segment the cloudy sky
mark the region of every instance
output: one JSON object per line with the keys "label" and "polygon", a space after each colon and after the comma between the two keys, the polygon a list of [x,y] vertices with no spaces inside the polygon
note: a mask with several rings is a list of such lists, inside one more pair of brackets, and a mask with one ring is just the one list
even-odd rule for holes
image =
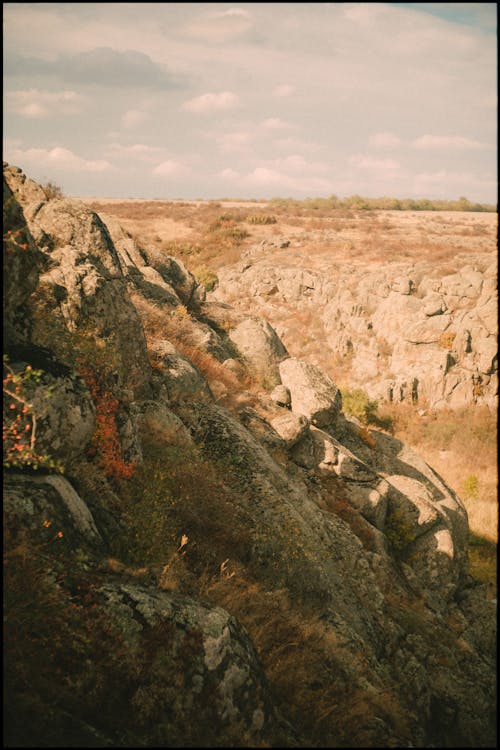
{"label": "cloudy sky", "polygon": [[24,3],[4,2],[4,160],[21,167],[32,179],[57,182],[67,195],[89,197],[186,198],[255,198],[347,195],[444,198],[491,202],[497,201],[497,3]]}

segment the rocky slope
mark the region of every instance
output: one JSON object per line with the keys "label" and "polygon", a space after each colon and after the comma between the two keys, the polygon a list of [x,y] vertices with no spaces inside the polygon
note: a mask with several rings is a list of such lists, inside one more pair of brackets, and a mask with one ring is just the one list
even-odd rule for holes
{"label": "rocky slope", "polygon": [[[241,307],[250,299],[259,313],[274,325],[285,339],[303,345],[304,331],[293,327],[295,318],[309,314],[320,331],[320,337],[335,364],[341,363],[350,385],[363,387],[372,398],[396,402],[407,401],[431,408],[459,408],[472,403],[486,404],[495,409],[498,389],[497,325],[497,260],[484,251],[469,255],[453,270],[434,261],[395,262],[390,259],[376,264],[364,262],[341,263],[335,260],[336,234],[325,231],[308,241],[313,250],[306,258],[302,251],[305,236],[279,237],[264,241],[250,248],[240,263],[219,270],[219,285],[212,297]],[[314,252],[315,243],[331,244],[332,254]]]}
{"label": "rocky slope", "polygon": [[343,413],[340,389],[320,368],[291,356],[271,325],[222,302],[207,301],[195,278],[175,259],[138,246],[116,222],[68,199],[46,200],[43,190],[16,168],[4,164],[4,308],[7,372],[19,380],[4,380],[4,422],[12,425],[12,383],[20,382],[32,440],[16,461],[11,458],[15,445],[7,440],[8,466],[4,473],[7,541],[6,744],[52,746],[186,746],[491,747],[495,745],[495,609],[468,571],[468,524],[464,505],[432,468],[394,437],[363,427]]}

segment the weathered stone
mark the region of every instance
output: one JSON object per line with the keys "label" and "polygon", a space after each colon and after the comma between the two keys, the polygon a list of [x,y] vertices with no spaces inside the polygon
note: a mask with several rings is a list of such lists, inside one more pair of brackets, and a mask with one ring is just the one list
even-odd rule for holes
{"label": "weathered stone", "polygon": [[288,412],[271,419],[270,422],[273,428],[285,442],[286,446],[289,448],[298,443],[305,434],[309,428],[309,422],[307,418],[302,415],[298,415]]}
{"label": "weathered stone", "polygon": [[[111,357],[115,354],[119,386],[130,393],[129,400],[133,400],[134,396],[146,396],[148,389],[147,382],[150,372],[146,349],[145,335],[136,311],[129,298],[117,253],[106,228],[97,215],[80,202],[67,199],[44,202],[30,218],[29,205],[25,203],[29,228],[36,242],[44,247],[50,268],[40,277],[54,298],[53,306],[60,311],[69,331],[78,331],[106,343]],[[16,180],[21,183],[21,178],[17,175]]]}
{"label": "weathered stone", "polygon": [[319,427],[334,424],[341,409],[341,393],[333,381],[314,365],[290,357],[282,361],[279,366],[279,373],[283,384],[289,389],[291,396],[291,407],[293,412],[304,415],[314,425]]}
{"label": "weathered stone", "polygon": [[229,331],[229,337],[249,367],[261,381],[266,383],[270,387],[276,385],[279,380],[279,362],[288,356],[286,349],[274,330],[266,321],[248,318],[240,323],[237,327]]}
{"label": "weathered stone", "polygon": [[4,479],[4,508],[10,519],[16,519],[16,523],[21,527],[27,528],[40,538],[44,533],[48,539],[64,539],[66,543],[76,548],[81,546],[102,547],[103,541],[90,510],[66,478],[59,475],[27,475],[20,472],[9,472]]}
{"label": "weathered stone", "polygon": [[204,376],[196,365],[178,351],[169,341],[164,340],[155,342],[152,349],[159,365],[163,369],[157,377],[166,385],[168,401],[174,402],[198,400],[209,402],[214,400],[208,384]]}
{"label": "weathered stone", "polygon": [[[108,582],[102,585],[98,592],[101,599],[100,608],[107,616],[111,624],[128,636],[123,660],[136,658],[154,629],[162,633],[155,646],[156,655],[146,679],[138,685],[137,696],[143,703],[156,701],[158,693],[170,691],[168,679],[176,678],[175,713],[171,712],[169,704],[156,715],[161,726],[160,733],[155,734],[163,744],[206,743],[210,745],[229,745],[237,727],[244,747],[259,744],[271,736],[278,728],[277,716],[272,707],[268,684],[259,659],[247,634],[230,614],[221,608],[213,607],[181,595],[155,590],[137,584]],[[136,719],[135,734],[139,739],[148,736],[146,726],[142,731]],[[132,701],[131,712],[136,712],[136,701]],[[213,697],[210,701],[206,699],[207,692]]]}
{"label": "weathered stone", "polygon": [[291,404],[291,397],[290,392],[288,388],[281,384],[276,386],[272,391],[270,395],[271,400],[275,402],[278,406],[289,407]]}
{"label": "weathered stone", "polygon": [[37,286],[43,258],[35,243],[27,226],[22,210],[4,176],[3,189],[4,215],[3,290],[3,323],[4,345],[8,346],[21,342],[26,342],[30,335],[30,322],[26,307],[26,302]]}

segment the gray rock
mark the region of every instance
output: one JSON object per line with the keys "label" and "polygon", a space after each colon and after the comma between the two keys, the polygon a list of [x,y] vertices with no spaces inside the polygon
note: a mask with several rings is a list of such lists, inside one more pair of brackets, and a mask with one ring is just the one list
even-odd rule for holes
{"label": "gray rock", "polygon": [[279,372],[282,383],[289,389],[291,396],[291,407],[293,412],[304,415],[314,425],[319,427],[334,424],[342,406],[340,391],[330,378],[314,365],[290,357],[282,361],[279,366]]}
{"label": "gray rock", "polygon": [[302,415],[297,415],[291,412],[288,412],[271,419],[270,423],[273,428],[285,442],[286,446],[290,448],[300,441],[309,428],[309,422],[307,418]]}
{"label": "gray rock", "polygon": [[229,337],[232,342],[252,372],[269,387],[275,386],[279,381],[279,364],[288,354],[286,349],[274,330],[266,321],[252,318],[246,318],[233,329],[229,331]]}
{"label": "gray rock", "polygon": [[157,375],[157,379],[166,387],[168,402],[177,403],[184,401],[195,401],[212,402],[213,398],[210,388],[202,372],[186,357],[179,352],[168,340],[154,342],[153,350],[158,363],[162,368],[162,373]]}
{"label": "gray rock", "polygon": [[285,385],[280,384],[275,387],[272,391],[270,395],[271,400],[275,402],[278,406],[289,407],[291,404],[291,397],[289,389],[284,386]]}

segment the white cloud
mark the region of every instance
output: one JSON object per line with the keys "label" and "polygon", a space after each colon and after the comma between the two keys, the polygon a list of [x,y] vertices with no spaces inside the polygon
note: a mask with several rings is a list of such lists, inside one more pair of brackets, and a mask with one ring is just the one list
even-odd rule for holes
{"label": "white cloud", "polygon": [[226,168],[222,170],[216,175],[216,176],[231,180],[239,178],[239,173],[234,170],[231,168]]}
{"label": "white cloud", "polygon": [[358,168],[372,170],[380,170],[384,171],[389,170],[396,170],[400,168],[400,163],[393,159],[379,159],[363,154],[356,154],[349,157],[349,163]]}
{"label": "white cloud", "polygon": [[289,123],[278,118],[274,117],[272,118],[268,118],[261,122],[261,127],[267,130],[277,130],[288,129],[294,126]]}
{"label": "white cloud", "polygon": [[273,140],[273,145],[281,149],[298,152],[298,151],[314,153],[324,148],[318,143],[301,139],[294,136],[290,136],[285,138],[281,138]]}
{"label": "white cloud", "polygon": [[378,3],[357,3],[353,4],[347,4],[343,12],[345,17],[351,21],[363,27],[369,26],[373,24],[382,9]]}
{"label": "white cloud", "polygon": [[302,155],[293,154],[283,158],[264,161],[241,178],[241,184],[251,188],[264,189],[271,189],[275,194],[290,191],[303,195],[312,194],[322,194],[333,191],[333,183],[326,175],[331,171],[331,167],[323,162],[309,162]]}
{"label": "white cloud", "polygon": [[287,191],[291,190],[303,195],[310,193],[320,194],[331,191],[333,187],[333,183],[327,179],[311,175],[307,176],[299,175],[291,175],[270,167],[256,167],[242,179],[242,183],[251,187],[266,188],[271,188],[276,195],[276,191]]}
{"label": "white cloud", "polygon": [[401,139],[396,135],[392,133],[388,132],[382,132],[373,134],[369,138],[369,144],[377,148],[393,147],[401,145]]}
{"label": "white cloud", "polygon": [[239,99],[237,95],[230,91],[225,91],[218,93],[207,93],[187,101],[182,105],[181,109],[195,113],[208,113],[220,111],[229,110],[238,105]]}
{"label": "white cloud", "polygon": [[462,136],[439,136],[426,134],[415,139],[412,143],[412,147],[419,149],[436,149],[479,150],[487,149],[488,145],[482,142]]}
{"label": "white cloud", "polygon": [[184,164],[176,160],[168,159],[159,164],[152,170],[153,174],[165,177],[179,177],[189,175],[189,168]]}
{"label": "white cloud", "polygon": [[113,142],[106,147],[105,154],[110,158],[123,158],[128,159],[133,158],[145,161],[156,161],[167,152],[164,148],[148,146],[148,145],[140,143],[126,146],[117,142]]}
{"label": "white cloud", "polygon": [[[432,172],[423,172],[415,175],[414,182],[414,189],[416,194],[422,195],[430,198],[437,197],[442,197],[446,198],[455,195],[465,195],[470,198],[471,191],[480,196],[492,194],[492,189],[496,189],[497,181],[489,176],[479,176],[469,172],[455,172],[443,169]],[[492,200],[490,199],[481,197],[474,200]]]}
{"label": "white cloud", "polygon": [[234,152],[243,150],[247,148],[253,139],[254,135],[253,133],[247,130],[242,130],[238,131],[235,131],[223,134],[216,134],[215,138],[219,147],[224,151]]}
{"label": "white cloud", "polygon": [[103,172],[112,169],[112,165],[107,160],[88,160],[79,156],[67,148],[61,147],[55,147],[51,149],[37,148],[24,149],[15,148],[5,154],[8,161],[17,165],[25,170],[34,169],[56,168],[62,170],[77,170],[87,172]]}
{"label": "white cloud", "polygon": [[286,97],[292,95],[295,91],[295,86],[288,84],[280,84],[274,88],[273,92],[275,96],[282,97]]}
{"label": "white cloud", "polygon": [[223,11],[207,11],[191,21],[185,26],[184,31],[188,36],[200,39],[203,42],[214,44],[221,43],[235,39],[246,33],[252,27],[252,14],[243,8],[233,7]]}
{"label": "white cloud", "polygon": [[122,115],[121,122],[121,126],[126,129],[133,129],[147,122],[151,119],[151,115],[148,113],[140,110],[132,109],[127,111]]}
{"label": "white cloud", "polygon": [[28,118],[38,119],[66,115],[76,114],[82,111],[86,99],[74,91],[68,90],[54,92],[35,89],[6,92],[5,97],[5,104],[7,109]]}
{"label": "white cloud", "polygon": [[246,10],[237,7],[233,7],[224,11],[214,12],[211,16],[215,18],[235,17],[250,18],[251,14]]}

